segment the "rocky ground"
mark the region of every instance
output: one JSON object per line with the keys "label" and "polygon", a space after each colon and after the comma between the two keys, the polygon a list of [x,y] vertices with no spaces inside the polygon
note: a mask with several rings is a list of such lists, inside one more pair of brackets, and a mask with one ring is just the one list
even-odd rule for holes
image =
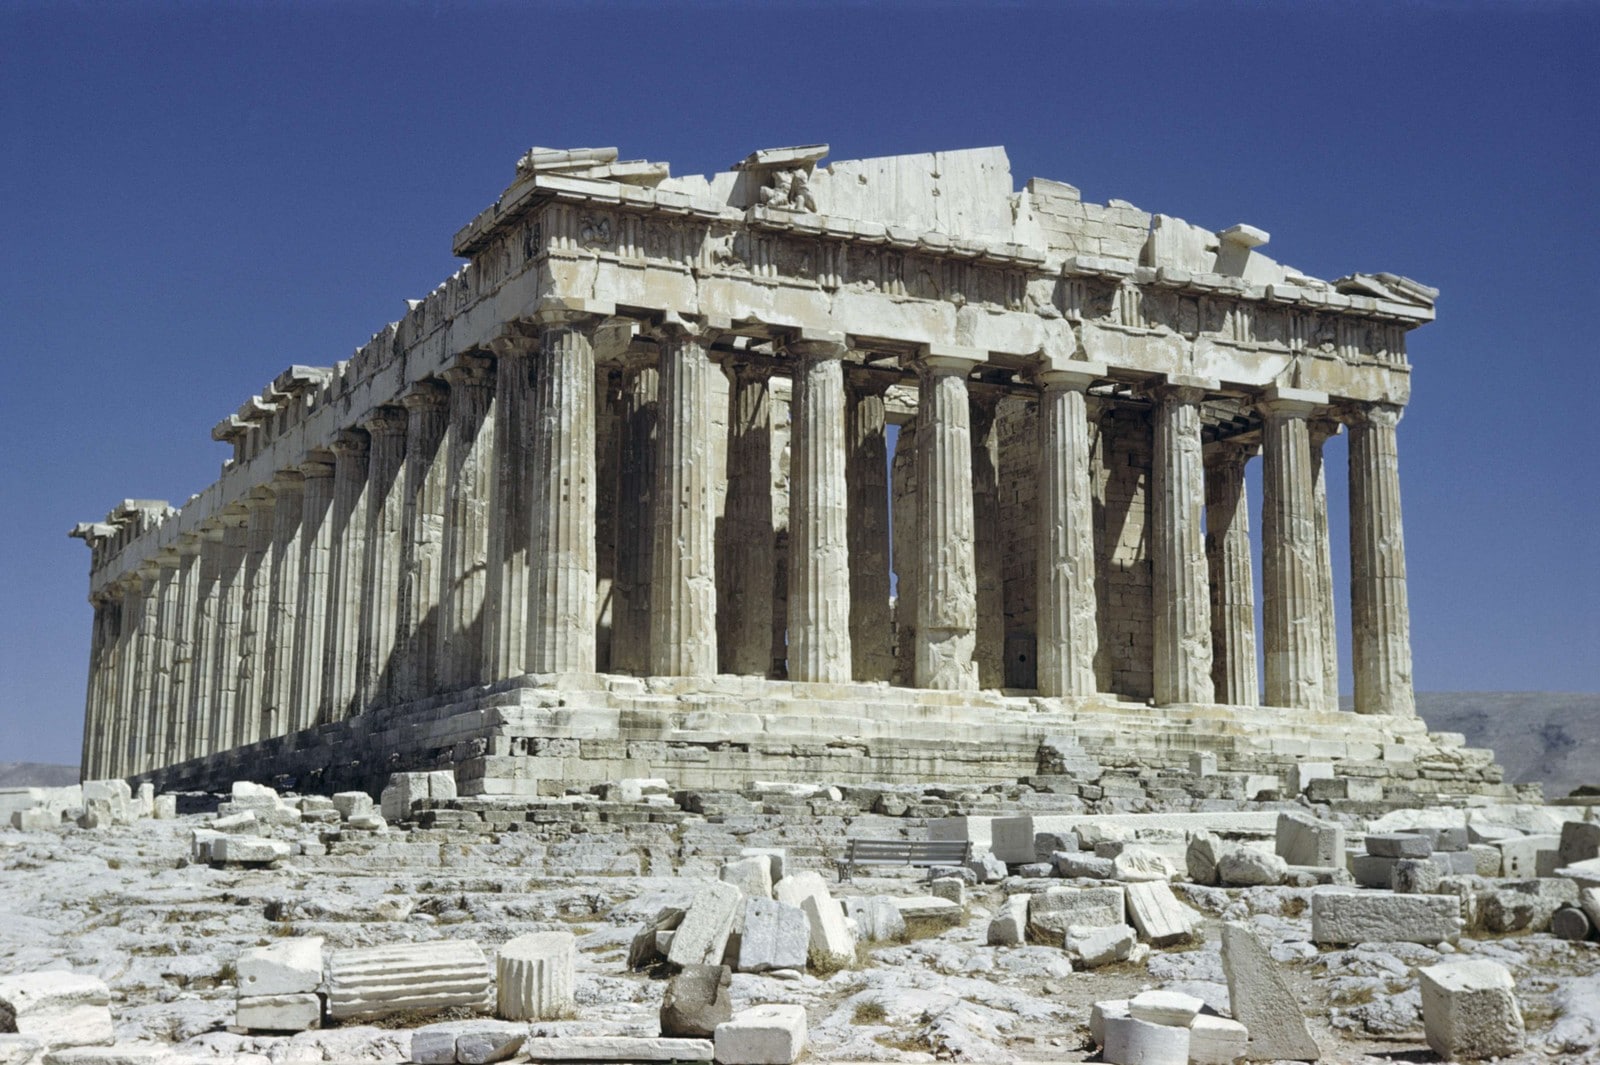
{"label": "rocky ground", "polygon": [[[235,961],[240,951],[291,936],[321,935],[329,948],[452,939],[476,939],[487,951],[528,931],[567,930],[578,936],[574,1019],[543,1024],[551,1033],[656,1032],[665,973],[628,971],[627,952],[638,927],[667,903],[686,904],[744,846],[783,847],[792,866],[823,871],[836,897],[927,893],[917,874],[864,875],[838,885],[831,860],[848,836],[925,832],[905,818],[831,816],[788,804],[781,813],[707,816],[654,803],[613,819],[532,816],[509,831],[458,830],[436,817],[361,833],[310,822],[271,829],[296,852],[265,869],[219,867],[191,862],[193,832],[216,821],[211,813],[88,829],[0,830],[0,975],[64,968],[101,977],[111,989],[117,1043],[157,1043],[191,1056],[272,1061],[406,1061],[416,1016],[272,1037],[234,1031]],[[735,1009],[758,1003],[801,1004],[809,1021],[809,1058],[818,1061],[1095,1061],[1088,1027],[1092,1004],[1154,988],[1185,990],[1227,1016],[1228,994],[1219,947],[1221,921],[1246,919],[1265,935],[1300,999],[1325,1062],[1437,1061],[1424,1043],[1417,969],[1463,955],[1492,959],[1511,971],[1529,1036],[1518,1061],[1600,1062],[1600,942],[1567,942],[1548,933],[1466,934],[1453,944],[1368,943],[1348,949],[1312,944],[1309,886],[1213,887],[1175,881],[1176,894],[1205,918],[1193,939],[1130,961],[1079,972],[1057,945],[988,946],[988,922],[1010,893],[1037,890],[1038,882],[1009,876],[967,888],[964,921],[951,928],[916,922],[896,941],[863,944],[854,966],[830,973],[736,974],[731,985]]]}

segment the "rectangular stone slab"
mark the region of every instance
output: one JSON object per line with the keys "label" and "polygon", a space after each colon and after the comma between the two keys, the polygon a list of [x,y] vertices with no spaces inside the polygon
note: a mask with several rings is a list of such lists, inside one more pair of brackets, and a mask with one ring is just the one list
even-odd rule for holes
{"label": "rectangular stone slab", "polygon": [[603,1062],[677,1061],[682,1062],[712,1061],[714,1052],[711,1040],[649,1037],[609,1036],[584,1037],[531,1037],[523,1044],[522,1051],[534,1062],[586,1061]]}
{"label": "rectangular stone slab", "polygon": [[1312,938],[1315,943],[1356,945],[1377,942],[1409,942],[1432,944],[1456,939],[1462,931],[1461,904],[1459,897],[1448,895],[1399,895],[1391,892],[1320,890],[1312,898]]}

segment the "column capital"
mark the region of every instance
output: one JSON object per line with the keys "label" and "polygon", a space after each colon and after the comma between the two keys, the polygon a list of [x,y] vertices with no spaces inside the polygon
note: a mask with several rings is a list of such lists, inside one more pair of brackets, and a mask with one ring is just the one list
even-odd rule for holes
{"label": "column capital", "polygon": [[477,388],[487,388],[492,387],[495,372],[494,359],[488,355],[477,353],[468,353],[458,356],[454,364],[444,370],[441,374],[452,389],[460,387]]}
{"label": "column capital", "polygon": [[230,504],[223,508],[217,518],[220,525],[224,528],[242,528],[248,523],[249,509],[246,501],[241,500]]}
{"label": "column capital", "polygon": [[449,389],[442,381],[430,378],[417,382],[400,400],[401,405],[408,411],[421,409],[442,408],[448,404]]}
{"label": "column capital", "polygon": [[793,357],[804,359],[823,359],[842,360],[850,349],[844,332],[806,328],[802,327],[791,332],[782,341],[782,348]]}
{"label": "column capital", "polygon": [[196,556],[201,552],[203,545],[203,538],[200,533],[196,532],[183,535],[175,542],[172,549],[179,557],[190,556]]}
{"label": "column capital", "polygon": [[1034,380],[1042,389],[1057,390],[1085,391],[1095,383],[1108,377],[1108,370],[1105,364],[1092,362],[1067,362],[1052,360],[1043,360],[1033,373]]}
{"label": "column capital", "polygon": [[1354,403],[1342,405],[1338,412],[1339,420],[1346,425],[1359,425],[1363,424],[1392,429],[1396,427],[1404,414],[1404,409],[1401,405],[1377,402],[1378,403]]}
{"label": "column capital", "polygon": [[1341,422],[1329,412],[1324,412],[1308,419],[1308,426],[1310,441],[1313,447],[1320,448],[1326,441],[1339,434],[1343,427]]}
{"label": "column capital", "polygon": [[259,510],[270,510],[274,503],[276,492],[274,487],[270,485],[258,485],[241,501],[248,511],[253,513]]}
{"label": "column capital", "polygon": [[644,329],[645,334],[660,342],[664,341],[696,344],[708,348],[728,330],[730,324],[725,320],[716,320],[707,316],[683,315],[668,311],[659,322],[651,324]]}
{"label": "column capital", "polygon": [[329,449],[313,449],[308,455],[305,461],[299,464],[296,468],[306,479],[331,478],[334,474],[335,455]]}
{"label": "column capital", "polygon": [[1326,392],[1278,386],[1274,385],[1265,389],[1255,397],[1254,408],[1265,417],[1295,417],[1304,418],[1327,408],[1329,397]]}
{"label": "column capital", "polygon": [[370,449],[370,434],[364,429],[352,427],[340,430],[336,433],[330,447],[335,455],[353,454],[364,453]]}
{"label": "column capital", "polygon": [[1203,449],[1203,459],[1208,467],[1224,468],[1236,465],[1241,466],[1260,453],[1261,445],[1259,441],[1246,441],[1235,439],[1227,439],[1212,443]]}
{"label": "column capital", "polygon": [[933,376],[966,376],[973,369],[987,360],[986,353],[980,349],[944,344],[927,344],[920,346],[917,352],[910,360],[918,369]]}
{"label": "column capital", "polygon": [[1153,398],[1171,398],[1183,403],[1199,403],[1220,389],[1220,383],[1217,379],[1183,374],[1164,374],[1155,376],[1145,383],[1142,390]]}
{"label": "column capital", "polygon": [[530,317],[539,329],[558,327],[570,327],[591,330],[596,327],[606,318],[616,316],[615,304],[610,302],[575,298],[544,298]]}
{"label": "column capital", "polygon": [[744,353],[734,353],[719,361],[725,373],[733,382],[753,382],[767,379],[772,375],[774,368],[769,360],[764,358],[754,358]]}
{"label": "column capital", "polygon": [[279,495],[300,492],[304,490],[304,474],[297,468],[291,468],[277,471],[272,478],[271,485],[273,492]]}
{"label": "column capital", "polygon": [[404,433],[406,429],[406,411],[400,407],[387,405],[375,408],[359,423],[361,429],[365,430],[370,440],[374,436],[390,436]]}

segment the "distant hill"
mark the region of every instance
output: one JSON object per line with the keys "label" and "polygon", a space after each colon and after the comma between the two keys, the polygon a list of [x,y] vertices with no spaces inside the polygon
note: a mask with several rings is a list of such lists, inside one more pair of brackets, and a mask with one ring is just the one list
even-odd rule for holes
{"label": "distant hill", "polygon": [[0,762],[0,787],[27,787],[64,786],[78,783],[80,769],[76,766],[23,762]]}
{"label": "distant hill", "polygon": [[1600,693],[1496,692],[1416,693],[1418,711],[1432,730],[1464,733],[1469,746],[1493,748],[1509,783],[1543,782],[1546,798],[1564,797],[1581,784],[1600,785]]}

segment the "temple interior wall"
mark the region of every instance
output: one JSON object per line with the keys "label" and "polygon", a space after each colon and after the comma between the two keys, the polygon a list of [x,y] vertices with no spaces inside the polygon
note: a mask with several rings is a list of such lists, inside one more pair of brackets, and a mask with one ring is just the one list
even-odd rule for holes
{"label": "temple interior wall", "polygon": [[1095,515],[1097,565],[1096,576],[1099,628],[1096,676],[1102,689],[1128,699],[1143,700],[1153,696],[1152,569],[1148,531],[1148,493],[1152,463],[1152,427],[1148,412],[1136,407],[1118,404],[1090,421],[1091,473]]}

